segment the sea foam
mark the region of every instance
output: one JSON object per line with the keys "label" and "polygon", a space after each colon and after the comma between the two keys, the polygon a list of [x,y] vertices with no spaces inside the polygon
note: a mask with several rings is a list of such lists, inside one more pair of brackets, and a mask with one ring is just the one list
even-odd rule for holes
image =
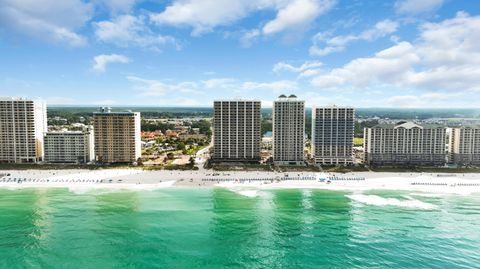
{"label": "sea foam", "polygon": [[435,209],[436,207],[435,205],[427,203],[411,198],[411,197],[406,200],[401,200],[394,198],[385,198],[380,196],[374,195],[352,194],[354,195],[346,195],[350,199],[364,204],[380,206],[394,206],[410,208],[416,208],[428,210],[429,209]]}

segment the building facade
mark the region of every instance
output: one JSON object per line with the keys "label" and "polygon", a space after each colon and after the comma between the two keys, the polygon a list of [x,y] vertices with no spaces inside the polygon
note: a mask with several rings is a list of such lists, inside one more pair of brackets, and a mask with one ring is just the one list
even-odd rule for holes
{"label": "building facade", "polygon": [[94,126],[94,148],[96,159],[96,161],[103,163],[131,163],[136,162],[141,156],[141,121],[139,112],[111,112],[109,108],[102,108],[101,111],[93,114]]}
{"label": "building facade", "polygon": [[273,104],[273,110],[272,117],[273,121],[272,125],[273,141],[273,159],[274,163],[282,165],[299,165],[304,164],[304,151],[305,129],[305,102],[297,99],[293,94],[288,97],[281,95]]}
{"label": "building facade", "polygon": [[44,102],[21,98],[13,97],[0,98],[0,162],[7,163],[34,163],[43,160],[43,140],[44,134],[47,130],[47,110]]}
{"label": "building facade", "polygon": [[44,142],[45,146],[44,148],[45,154],[44,161],[48,163],[87,163],[94,160],[94,155],[93,132],[89,131],[81,131],[77,132],[49,132],[45,134]]}
{"label": "building facade", "polygon": [[214,112],[213,127],[214,131],[213,138],[214,146],[213,161],[226,162],[230,161],[237,162],[256,162],[260,161],[261,134],[261,102],[254,100],[225,100],[223,101],[214,101]]}
{"label": "building facade", "polygon": [[450,129],[449,146],[449,163],[464,166],[480,166],[480,126],[468,126],[470,127],[454,128]]}
{"label": "building facade", "polygon": [[364,141],[365,163],[369,165],[379,166],[384,165],[398,165],[402,166],[406,165],[419,166],[443,166],[446,162],[446,128],[441,126],[425,125],[423,126],[410,122],[394,125],[378,125],[374,127],[364,129]]}
{"label": "building facade", "polygon": [[353,149],[354,127],[354,119],[355,117],[353,108],[334,107],[314,108],[312,110],[312,154],[315,164],[320,165],[346,165],[353,164]]}

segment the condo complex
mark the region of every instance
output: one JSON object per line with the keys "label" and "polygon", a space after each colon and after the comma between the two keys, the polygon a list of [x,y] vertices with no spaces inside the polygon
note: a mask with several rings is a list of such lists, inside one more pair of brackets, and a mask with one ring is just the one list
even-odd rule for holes
{"label": "condo complex", "polygon": [[[239,99],[213,101],[213,133],[210,160],[217,163],[270,163],[281,166],[291,165],[302,166],[310,164],[320,166],[347,166],[362,163],[369,166],[420,166],[439,167],[447,165],[466,166],[480,166],[480,126],[458,126],[451,128],[444,125],[421,124],[409,121],[392,124],[380,124],[363,130],[363,158],[361,162],[355,161],[353,141],[354,137],[355,113],[354,108],[333,106],[315,107],[311,110],[311,140],[306,133],[306,112],[305,101],[299,99],[294,95],[280,95],[273,103],[272,116],[271,160],[263,160],[261,155],[262,131],[262,110],[260,101]],[[112,112],[110,108],[104,107],[93,113],[93,125],[84,131],[47,131],[47,108],[44,102],[24,98],[8,97],[0,99],[0,163],[71,163],[78,164],[94,162],[98,164],[135,163],[141,160],[141,116],[139,112]]]}

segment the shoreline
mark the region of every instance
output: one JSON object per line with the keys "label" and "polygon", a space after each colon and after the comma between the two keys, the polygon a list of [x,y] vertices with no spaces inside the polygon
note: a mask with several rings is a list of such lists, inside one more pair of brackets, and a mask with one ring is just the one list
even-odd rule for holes
{"label": "shoreline", "polygon": [[[0,188],[14,189],[27,188],[65,188],[85,191],[99,189],[124,190],[151,190],[175,187],[189,187],[193,188],[206,187],[220,187],[236,191],[270,189],[321,189],[326,190],[360,192],[371,190],[398,190],[441,193],[464,194],[480,193],[480,173],[460,173],[456,174],[434,173],[422,173],[366,172],[334,173],[290,172],[284,173],[255,171],[257,172],[217,172],[205,170],[201,171],[172,171],[164,170],[156,171],[136,169],[124,169],[84,170],[72,169],[74,170],[8,170],[0,172]],[[320,182],[319,176],[328,179]]]}

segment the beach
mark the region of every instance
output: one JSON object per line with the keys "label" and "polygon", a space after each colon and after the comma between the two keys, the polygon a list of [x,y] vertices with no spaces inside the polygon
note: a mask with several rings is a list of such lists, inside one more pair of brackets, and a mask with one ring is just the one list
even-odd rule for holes
{"label": "beach", "polygon": [[404,190],[426,192],[467,194],[480,192],[480,174],[399,173],[375,172],[329,173],[295,172],[284,173],[259,171],[249,172],[219,172],[206,170],[196,171],[174,171],[162,170],[156,171],[137,169],[117,169],[83,170],[8,170],[0,172],[0,187],[7,188],[50,188],[89,189],[118,189],[143,190],[173,187],[220,187],[235,190],[278,189],[315,189],[356,191],[379,190]]}
{"label": "beach", "polygon": [[0,260],[0,267],[10,268],[14,267],[69,268],[124,268],[127,260],[131,268],[154,268],[160,265],[166,268],[317,268],[322,265],[346,268],[474,268],[480,261],[477,254],[480,246],[480,234],[477,226],[480,207],[479,187],[459,184],[479,184],[480,174],[361,173],[329,174],[331,182],[317,180],[312,173],[227,172],[197,171],[144,171],[140,169],[105,169],[101,170],[23,171],[1,171],[11,175],[0,178],[0,250],[8,259]]}

